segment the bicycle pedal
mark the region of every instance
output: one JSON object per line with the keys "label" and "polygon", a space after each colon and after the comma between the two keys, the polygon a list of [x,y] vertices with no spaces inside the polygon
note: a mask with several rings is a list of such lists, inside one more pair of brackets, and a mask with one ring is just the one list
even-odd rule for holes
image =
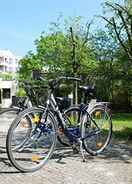
{"label": "bicycle pedal", "polygon": [[74,154],[78,154],[79,152],[80,151],[76,148],[73,148],[73,152]]}
{"label": "bicycle pedal", "polygon": [[59,162],[63,159],[63,155],[65,154],[61,154],[57,156],[59,157],[56,162]]}
{"label": "bicycle pedal", "polygon": [[61,161],[63,157],[60,156],[56,162],[60,162]]}
{"label": "bicycle pedal", "polygon": [[74,144],[72,146],[73,152],[74,154],[78,154],[79,152],[79,150],[78,145]]}

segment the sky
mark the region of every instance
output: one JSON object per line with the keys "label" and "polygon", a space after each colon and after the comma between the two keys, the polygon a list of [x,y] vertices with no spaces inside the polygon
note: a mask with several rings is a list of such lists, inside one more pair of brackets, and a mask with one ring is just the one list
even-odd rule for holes
{"label": "sky", "polygon": [[56,21],[58,16],[62,13],[64,17],[73,16],[80,16],[84,17],[85,20],[91,20],[94,15],[101,14],[102,10],[101,4],[104,0],[4,0],[0,0],[0,49],[8,49],[12,51],[15,55],[19,56],[23,56],[30,50],[34,50],[35,47],[34,42],[40,35],[43,31],[48,30],[48,25],[49,27],[50,22]]}

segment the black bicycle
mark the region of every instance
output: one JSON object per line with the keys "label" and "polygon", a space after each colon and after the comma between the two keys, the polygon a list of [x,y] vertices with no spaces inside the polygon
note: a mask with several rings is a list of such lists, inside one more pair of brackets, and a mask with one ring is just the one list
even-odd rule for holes
{"label": "black bicycle", "polygon": [[15,168],[23,172],[32,172],[37,170],[47,163],[47,162],[52,155],[56,145],[57,137],[58,135],[61,140],[60,134],[64,134],[67,138],[70,145],[74,147],[74,145],[79,145],[81,152],[84,158],[83,149],[90,153],[94,155],[100,153],[106,147],[110,140],[112,131],[112,126],[111,117],[108,111],[104,106],[98,105],[94,105],[90,112],[86,106],[82,107],[72,107],[65,111],[64,113],[59,110],[56,100],[54,96],[54,91],[62,79],[63,80],[71,80],[80,81],[80,79],[73,77],[62,77],[57,79],[49,81],[49,93],[48,98],[46,103],[46,107],[35,107],[27,109],[20,113],[11,125],[8,132],[6,144],[7,152],[9,159]]}

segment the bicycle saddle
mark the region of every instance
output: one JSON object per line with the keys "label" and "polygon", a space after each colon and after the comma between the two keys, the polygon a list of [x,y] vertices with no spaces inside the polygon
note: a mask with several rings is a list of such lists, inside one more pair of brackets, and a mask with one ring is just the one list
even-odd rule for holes
{"label": "bicycle saddle", "polygon": [[79,89],[86,94],[94,93],[95,92],[95,88],[88,85],[86,86],[79,86]]}

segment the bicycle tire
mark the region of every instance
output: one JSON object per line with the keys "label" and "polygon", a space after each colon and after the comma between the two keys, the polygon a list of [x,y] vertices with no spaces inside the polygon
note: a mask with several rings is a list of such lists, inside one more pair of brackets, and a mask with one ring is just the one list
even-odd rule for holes
{"label": "bicycle tire", "polygon": [[1,149],[4,151],[7,151],[5,150],[6,148],[6,138],[8,130],[10,126],[10,125],[14,119],[15,119],[19,112],[19,109],[17,108],[5,108],[7,109],[2,109],[0,112],[0,129],[1,141],[2,145],[1,143],[0,148]]}
{"label": "bicycle tire", "polygon": [[[74,117],[75,118],[77,118],[79,116],[80,112],[80,107],[78,106],[73,106],[64,111],[64,116],[67,129],[69,127],[78,127],[78,126],[80,122],[80,118],[76,119],[78,120],[74,119],[75,120],[71,119],[73,120],[70,119],[73,118],[73,117],[71,117],[71,114],[75,113],[78,114],[77,117]],[[57,138],[59,142],[60,143],[64,146],[69,146],[67,147],[71,146],[71,145],[68,139],[64,134],[64,127],[60,126],[61,132],[59,133],[58,134]]]}
{"label": "bicycle tire", "polygon": [[8,108],[0,111],[0,115],[7,112],[14,111],[19,112],[19,109],[17,108]]}
{"label": "bicycle tire", "polygon": [[[94,156],[100,154],[106,147],[109,143],[111,139],[112,133],[112,121],[110,109],[107,108],[103,106],[96,106],[98,107],[94,107],[88,114],[87,110],[84,115],[85,117],[88,116],[88,122],[85,120],[84,119],[81,125],[81,135],[83,143],[83,146],[86,151],[87,152]],[[105,112],[105,118],[107,115],[107,120],[106,120],[108,124],[108,128],[105,124],[104,128],[99,121],[100,121],[98,116],[98,118],[96,117],[97,115],[101,117],[101,113]],[[102,132],[103,138],[105,138],[104,142],[103,143],[103,139],[99,140],[99,136],[101,138],[101,131],[98,131],[96,130],[101,130],[101,128],[99,129],[97,129],[97,127],[99,128],[100,124],[102,126]],[[107,133],[106,138],[105,137],[105,133]],[[95,134],[95,130],[96,132],[98,134]],[[100,134],[98,133],[99,132],[100,132]],[[86,134],[87,132],[87,136]],[[95,136],[95,140],[94,138]],[[105,123],[105,120],[104,121]],[[97,142],[98,141],[100,142]]]}
{"label": "bicycle tire", "polygon": [[[17,115],[21,112],[22,112],[22,109],[13,107],[9,108],[8,108],[4,110],[0,111],[0,115],[4,114],[5,113],[12,112],[16,112],[16,116]],[[31,121],[28,121],[29,123],[30,128],[28,132],[27,133],[25,140],[23,141],[23,143],[22,142],[20,146],[26,141],[26,138],[27,140],[30,135],[32,127],[32,125]],[[14,149],[14,150],[19,148],[19,146],[15,148]],[[31,120],[28,118],[27,116],[28,120]],[[14,120],[16,118],[15,116]]]}
{"label": "bicycle tire", "polygon": [[[48,119],[49,118],[51,122],[50,127],[52,124],[52,127],[48,128],[52,131],[49,134],[51,133],[51,139],[53,139],[50,146],[49,150],[44,152],[45,149],[43,147],[45,143],[44,142],[42,147],[42,139],[40,137],[35,140],[34,136],[32,139],[32,137],[28,138],[31,140],[26,140],[30,142],[25,142],[25,143],[22,148],[18,149],[20,150],[15,150],[12,148],[17,140],[14,141],[13,138],[13,134],[14,134],[17,127],[19,128],[20,120],[24,118],[27,115],[38,113],[43,113],[44,111],[44,109],[40,108],[34,108],[36,107],[32,108],[26,109],[25,110],[21,112],[13,122],[10,127],[7,135],[6,144],[7,153],[8,157],[12,164],[15,168],[22,172],[33,172],[39,169],[45,165],[53,153],[56,143],[56,133],[57,131],[56,124],[55,120],[53,116],[49,111],[48,115]],[[19,129],[18,128],[18,133],[16,133],[16,135],[19,134],[21,136],[21,132],[19,133]],[[36,137],[38,132],[35,134],[34,134]],[[46,145],[48,150],[48,146],[46,144],[45,146],[46,148]],[[19,137],[18,136],[18,140],[21,138],[21,137]],[[48,139],[49,138],[46,138],[46,142]],[[47,124],[50,123],[49,121]]]}

